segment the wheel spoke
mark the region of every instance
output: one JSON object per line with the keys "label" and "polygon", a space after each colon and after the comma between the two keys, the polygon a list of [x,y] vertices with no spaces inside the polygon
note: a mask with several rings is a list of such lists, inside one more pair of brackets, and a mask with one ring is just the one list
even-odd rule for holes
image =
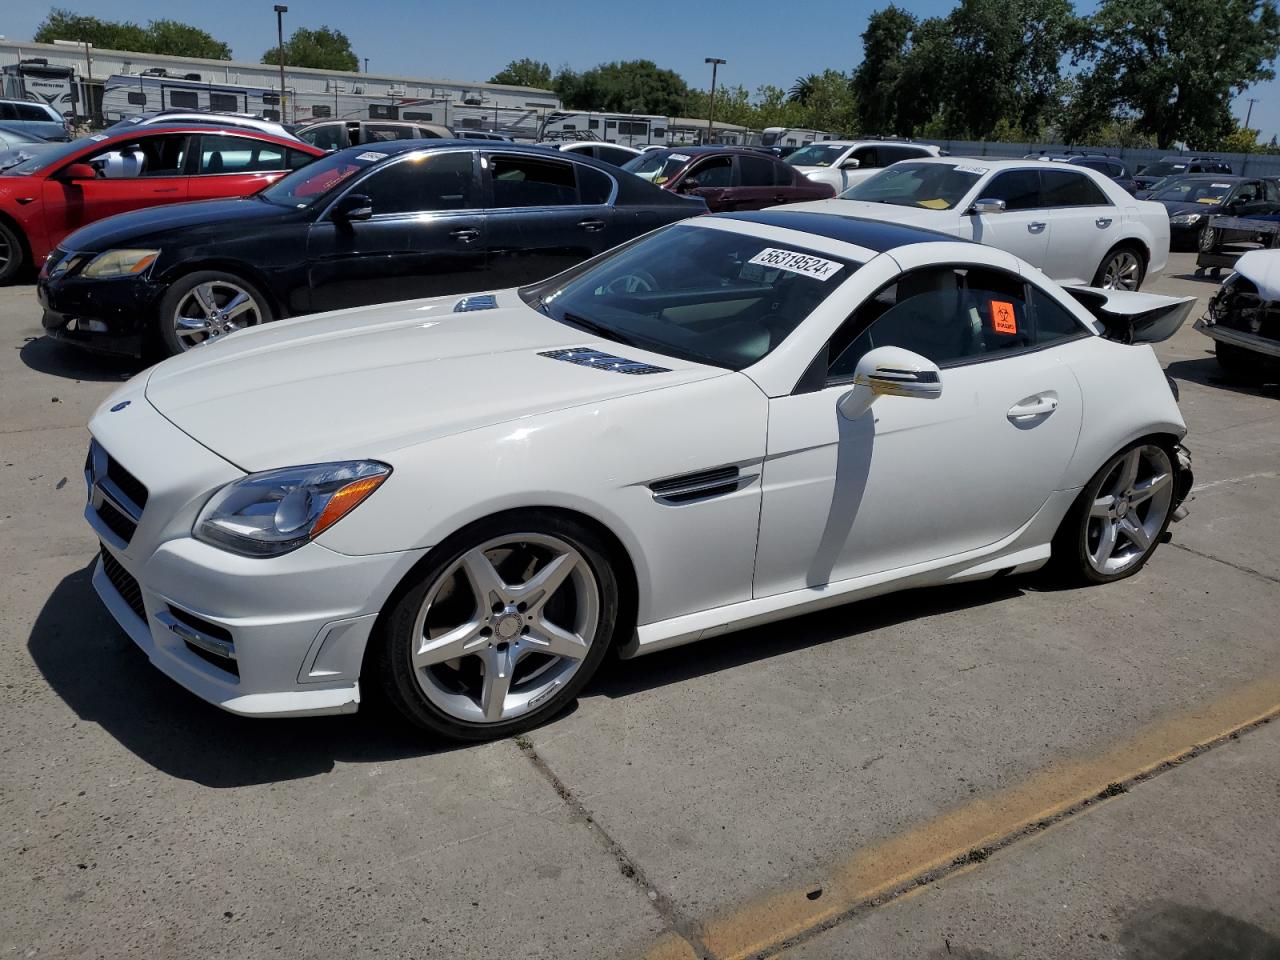
{"label": "wheel spoke", "polygon": [[1103,523],[1099,543],[1092,553],[1093,562],[1098,569],[1104,569],[1106,563],[1111,557],[1117,542],[1117,524],[1107,521]]}
{"label": "wheel spoke", "polygon": [[1090,516],[1100,518],[1109,518],[1115,503],[1115,497],[1111,495],[1104,495],[1094,500],[1090,510]]}
{"label": "wheel spoke", "polygon": [[1129,452],[1122,462],[1120,474],[1115,487],[1117,493],[1129,494],[1133,490],[1136,480],[1141,458],[1140,450],[1136,449]]}
{"label": "wheel spoke", "polygon": [[193,336],[207,332],[208,322],[201,318],[180,317],[176,322],[175,327],[176,333],[180,336]]}
{"label": "wheel spoke", "polygon": [[255,306],[254,302],[250,296],[245,292],[241,291],[224,307],[222,311],[227,319],[232,319],[251,309]]}
{"label": "wheel spoke", "polygon": [[524,603],[534,610],[542,608],[576,568],[580,560],[576,553],[562,553],[551,560],[529,580],[517,586],[511,586],[507,588],[510,600],[516,603]]}
{"label": "wheel spoke", "polygon": [[579,635],[566,630],[542,617],[536,617],[530,632],[523,637],[531,651],[566,657],[577,660],[585,658],[589,649],[588,643]]}
{"label": "wheel spoke", "polygon": [[474,549],[462,557],[462,569],[475,595],[479,608],[478,612],[482,615],[488,613],[495,601],[505,603],[508,598],[508,588],[489,559],[482,550]]}
{"label": "wheel spoke", "polygon": [[412,662],[416,668],[428,667],[477,652],[489,641],[480,632],[486,626],[481,620],[473,620],[458,626],[435,638],[429,638],[422,636],[419,644],[412,654]]}
{"label": "wheel spoke", "polygon": [[207,313],[216,311],[217,307],[212,294],[212,289],[211,285],[205,284],[200,284],[195,287],[192,292],[202,309]]}
{"label": "wheel spoke", "polygon": [[1139,504],[1149,499],[1170,484],[1172,479],[1170,473],[1162,473],[1135,484],[1130,499],[1131,504]]}
{"label": "wheel spoke", "polygon": [[514,645],[501,644],[487,649],[482,654],[484,669],[480,705],[486,721],[495,722],[502,718],[507,694],[509,690],[518,655]]}
{"label": "wheel spoke", "polygon": [[1119,524],[1121,532],[1141,551],[1147,550],[1150,546],[1152,541],[1150,536],[1134,511],[1130,512]]}

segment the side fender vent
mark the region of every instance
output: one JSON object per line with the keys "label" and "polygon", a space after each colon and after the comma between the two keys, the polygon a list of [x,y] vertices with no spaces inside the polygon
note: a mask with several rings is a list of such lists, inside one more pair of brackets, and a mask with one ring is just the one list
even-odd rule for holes
{"label": "side fender vent", "polygon": [[554,350],[540,353],[541,356],[607,371],[631,375],[640,375],[669,372],[669,368],[664,368],[643,362],[630,360],[585,347]]}
{"label": "side fender vent", "polygon": [[462,298],[454,305],[453,312],[458,313],[492,309],[496,309],[496,296],[486,294],[484,295],[475,295]]}
{"label": "side fender vent", "polygon": [[653,482],[648,485],[656,502],[664,504],[677,505],[698,502],[737,491],[756,478],[757,474],[743,474],[737,466],[730,466],[692,473]]}

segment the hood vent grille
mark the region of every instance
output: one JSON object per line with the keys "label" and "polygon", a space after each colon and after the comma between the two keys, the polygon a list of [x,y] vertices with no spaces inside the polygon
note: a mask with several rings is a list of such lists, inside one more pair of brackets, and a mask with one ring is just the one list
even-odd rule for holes
{"label": "hood vent grille", "polygon": [[631,375],[640,375],[669,372],[669,369],[638,361],[630,360],[585,347],[554,350],[540,353],[541,356],[602,370]]}
{"label": "hood vent grille", "polygon": [[756,479],[757,474],[742,474],[738,467],[730,466],[687,474],[650,483],[649,487],[656,501],[663,504],[676,505],[696,502],[734,492]]}
{"label": "hood vent grille", "polygon": [[453,312],[460,313],[492,309],[496,309],[496,296],[486,294],[465,297],[458,301],[453,308]]}

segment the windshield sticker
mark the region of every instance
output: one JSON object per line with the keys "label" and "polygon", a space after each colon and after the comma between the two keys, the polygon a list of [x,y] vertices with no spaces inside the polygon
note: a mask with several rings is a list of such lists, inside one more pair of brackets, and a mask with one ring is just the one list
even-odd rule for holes
{"label": "windshield sticker", "polygon": [[992,323],[994,331],[998,333],[1011,335],[1017,333],[1016,316],[1012,302],[991,300]]}
{"label": "windshield sticker", "polygon": [[374,151],[369,151],[357,155],[356,159],[359,160],[375,161],[385,158],[387,154]]}
{"label": "windshield sticker", "polygon": [[104,134],[97,134],[89,137],[90,140],[95,142],[104,140],[108,139],[108,135]]}
{"label": "windshield sticker", "polygon": [[825,281],[840,270],[844,264],[797,252],[773,248],[766,248],[750,259],[748,263],[779,269]]}
{"label": "windshield sticker", "polygon": [[981,175],[987,173],[989,168],[967,165],[957,165],[953,168],[959,172]]}
{"label": "windshield sticker", "polygon": [[1232,184],[1226,183],[1213,183],[1210,188],[1217,189],[1229,189]]}
{"label": "windshield sticker", "polygon": [[1216,204],[1221,201],[1221,197],[1202,197],[1197,200],[1198,203],[1203,204]]}
{"label": "windshield sticker", "polygon": [[653,183],[659,185],[667,182],[671,178],[664,176],[657,176],[652,181]]}
{"label": "windshield sticker", "polygon": [[947,200],[940,198],[924,200],[917,201],[917,205],[929,209],[939,210],[948,208],[949,204]]}
{"label": "windshield sticker", "polygon": [[669,155],[669,159],[680,162],[686,162],[690,160],[690,156],[676,153],[674,153]]}

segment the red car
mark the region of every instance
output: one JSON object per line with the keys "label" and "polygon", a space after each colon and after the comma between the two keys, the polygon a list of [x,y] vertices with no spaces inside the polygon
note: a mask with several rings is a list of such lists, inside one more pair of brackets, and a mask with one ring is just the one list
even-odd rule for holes
{"label": "red car", "polygon": [[788,164],[770,154],[748,148],[710,145],[653,150],[644,153],[623,165],[624,169],[663,188],[677,193],[701,197],[712,212],[755,210],[787,203],[826,199],[835,195],[832,187],[809,179]]}
{"label": "red car", "polygon": [[110,135],[102,134],[66,143],[28,145],[0,153],[0,283],[14,279],[26,264],[39,265],[66,235],[87,224],[112,215],[154,205],[250,195],[326,152],[303,142],[247,129],[185,124],[145,126]]}

